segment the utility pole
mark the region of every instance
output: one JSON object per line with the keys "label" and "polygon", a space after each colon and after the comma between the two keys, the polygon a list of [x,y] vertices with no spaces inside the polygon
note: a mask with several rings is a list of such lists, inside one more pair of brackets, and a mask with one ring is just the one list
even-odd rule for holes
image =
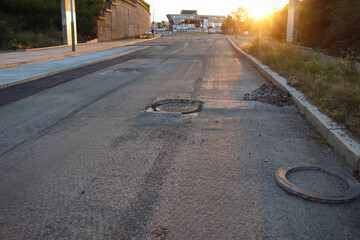
{"label": "utility pole", "polygon": [[71,0],[71,24],[72,40],[72,51],[76,52],[75,51],[75,32],[74,17],[74,0]]}
{"label": "utility pole", "polygon": [[61,6],[62,22],[63,42],[64,45],[71,45],[72,43],[75,45],[77,44],[76,23],[75,2],[75,0],[61,0]]}
{"label": "utility pole", "polygon": [[155,35],[155,23],[154,19],[155,15],[154,16],[155,9],[154,0],[153,1],[153,29],[152,34],[153,32],[153,38]]}
{"label": "utility pole", "polygon": [[299,12],[298,8],[300,4],[300,0],[289,0],[289,5],[288,16],[287,27],[286,42],[291,43],[296,43],[298,35],[297,24],[299,20]]}

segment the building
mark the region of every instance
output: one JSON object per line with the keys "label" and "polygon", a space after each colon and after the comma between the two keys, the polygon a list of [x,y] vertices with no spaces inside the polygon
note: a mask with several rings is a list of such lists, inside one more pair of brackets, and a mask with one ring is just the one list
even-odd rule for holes
{"label": "building", "polygon": [[150,18],[151,14],[150,13],[148,4],[144,4],[145,1],[133,0],[108,0],[104,6],[103,12],[103,16],[99,16],[97,21],[98,37],[99,42],[111,41],[131,37],[136,37],[141,35],[145,33],[151,26]]}
{"label": "building", "polygon": [[196,10],[181,10],[180,14],[168,14],[167,17],[169,21],[170,26],[173,30],[182,31],[201,31],[221,32],[221,26],[225,20],[225,16],[213,15],[198,15]]}

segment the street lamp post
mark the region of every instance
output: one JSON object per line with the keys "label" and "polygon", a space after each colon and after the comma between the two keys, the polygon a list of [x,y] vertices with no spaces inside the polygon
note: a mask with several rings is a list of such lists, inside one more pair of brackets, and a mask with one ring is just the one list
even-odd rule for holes
{"label": "street lamp post", "polygon": [[155,15],[154,16],[155,9],[154,0],[153,1],[153,38],[155,35],[155,23],[154,19]]}

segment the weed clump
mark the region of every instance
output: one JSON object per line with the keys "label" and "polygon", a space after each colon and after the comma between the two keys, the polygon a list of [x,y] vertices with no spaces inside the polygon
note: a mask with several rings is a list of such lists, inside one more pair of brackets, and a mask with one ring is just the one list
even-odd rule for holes
{"label": "weed clump", "polygon": [[359,59],[359,56],[353,56],[341,59],[337,61],[308,53],[303,52],[296,47],[288,46],[284,44],[277,44],[257,38],[252,44],[245,49],[249,53],[254,56],[284,77],[287,78],[294,76],[299,80],[298,88],[306,94],[320,109],[339,123],[343,125],[349,130],[360,137],[360,74],[357,70],[356,63],[353,59]]}

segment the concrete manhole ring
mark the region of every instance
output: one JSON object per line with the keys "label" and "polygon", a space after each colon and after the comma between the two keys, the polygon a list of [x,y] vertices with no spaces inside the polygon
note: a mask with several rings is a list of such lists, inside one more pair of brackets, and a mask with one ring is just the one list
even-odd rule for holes
{"label": "concrete manhole ring", "polygon": [[203,107],[203,102],[201,101],[192,100],[180,99],[165,99],[167,100],[162,100],[155,103],[151,105],[154,111],[164,112],[173,113],[178,113],[187,114],[201,111]]}
{"label": "concrete manhole ring", "polygon": [[[277,170],[275,179],[278,184],[284,189],[288,192],[308,200],[320,202],[325,203],[344,203],[349,202],[355,199],[359,196],[360,192],[360,185],[358,181],[354,178],[352,176],[346,175],[340,172],[325,168],[320,166],[305,163],[301,163],[290,167],[282,167]],[[324,172],[337,177],[344,181],[349,186],[348,190],[344,194],[338,195],[332,195],[322,194],[305,190],[294,185],[287,178],[287,176],[290,172],[299,171],[302,170],[312,170]]]}

